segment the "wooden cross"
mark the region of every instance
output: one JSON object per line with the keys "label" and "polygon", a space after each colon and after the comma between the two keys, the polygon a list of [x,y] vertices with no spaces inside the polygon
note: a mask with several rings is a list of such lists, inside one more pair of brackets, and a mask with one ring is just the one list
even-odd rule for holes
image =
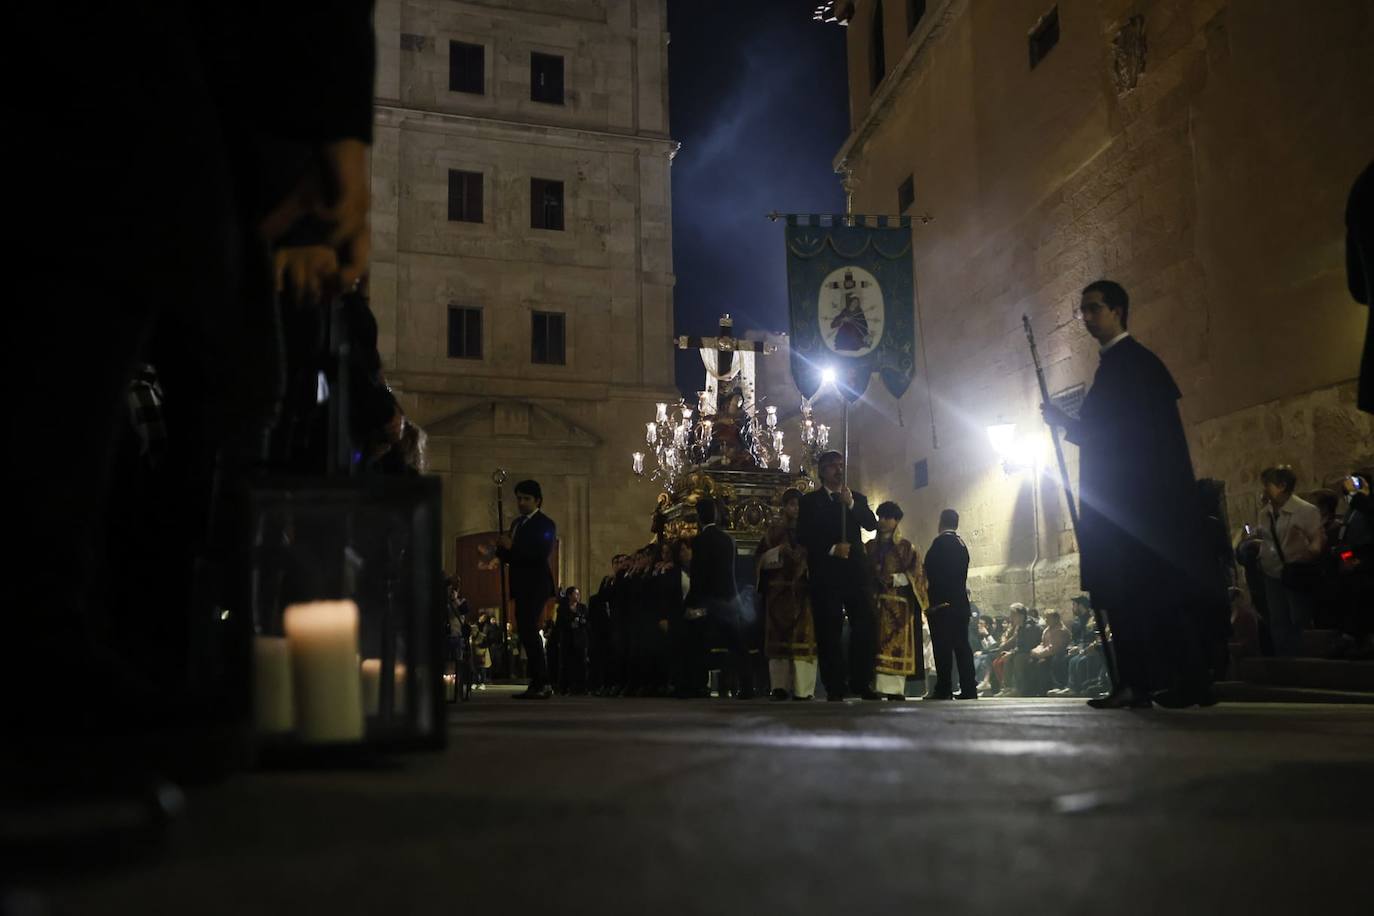
{"label": "wooden cross", "polygon": [[733,321],[728,313],[720,318],[718,337],[703,337],[677,336],[677,345],[678,349],[712,349],[723,353],[750,352],[769,354],[776,351],[776,346],[762,342],[742,340],[733,336]]}

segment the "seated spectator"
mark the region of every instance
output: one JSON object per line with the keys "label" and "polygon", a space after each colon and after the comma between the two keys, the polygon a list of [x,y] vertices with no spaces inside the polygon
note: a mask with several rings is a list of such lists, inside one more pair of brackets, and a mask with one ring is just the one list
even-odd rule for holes
{"label": "seated spectator", "polygon": [[976,621],[976,642],[974,646],[975,669],[980,685],[986,684],[993,658],[993,651],[998,643],[994,632],[995,624],[985,616],[979,616]]}
{"label": "seated spectator", "polygon": [[1027,607],[1019,602],[1010,606],[1010,623],[1002,641],[997,647],[998,657],[993,661],[990,687],[999,688],[997,696],[1015,696],[1015,678],[1016,668],[1013,662],[1019,654],[1023,656],[1040,643],[1041,633],[1040,627],[1030,619]]}
{"label": "seated spectator", "polygon": [[[1047,609],[1044,614],[1045,623],[1040,643],[1029,651],[1018,664],[1017,696],[1044,696],[1048,690],[1062,685],[1056,682],[1056,667],[1066,660],[1071,638],[1070,629],[1062,622],[1062,615],[1057,610]],[[1067,681],[1067,670],[1066,665],[1061,679]]]}
{"label": "seated spectator", "polygon": [[1332,569],[1340,610],[1338,624],[1342,634],[1328,653],[1328,657],[1361,660],[1374,659],[1374,500],[1371,496],[1370,482],[1374,475],[1374,470],[1366,469],[1342,479],[1340,486],[1346,506],[1332,544]]}

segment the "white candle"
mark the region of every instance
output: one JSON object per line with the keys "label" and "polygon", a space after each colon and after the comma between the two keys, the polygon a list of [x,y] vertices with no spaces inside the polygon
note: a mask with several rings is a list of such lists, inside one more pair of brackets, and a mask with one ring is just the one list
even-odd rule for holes
{"label": "white candle", "polygon": [[[364,713],[369,716],[376,716],[380,710],[381,658],[368,658],[361,661],[360,671]],[[406,668],[404,664],[397,662],[394,667],[393,678],[393,713],[402,714],[405,708],[405,686]]]}
{"label": "white candle", "polygon": [[284,613],[284,626],[290,647],[300,737],[307,742],[341,742],[362,740],[364,732],[361,688],[357,662],[358,640],[358,607],[353,601],[323,601],[288,606]]}
{"label": "white candle", "polygon": [[283,637],[255,636],[253,647],[254,662],[253,689],[254,717],[257,732],[264,735],[290,732],[294,726],[294,713],[290,651],[287,639]]}

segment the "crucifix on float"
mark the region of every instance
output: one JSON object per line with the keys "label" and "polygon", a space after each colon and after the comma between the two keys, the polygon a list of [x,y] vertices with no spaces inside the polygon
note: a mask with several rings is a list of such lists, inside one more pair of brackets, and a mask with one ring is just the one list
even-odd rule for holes
{"label": "crucifix on float", "polygon": [[706,388],[698,409],[702,415],[716,414],[719,403],[720,384],[732,382],[740,389],[744,399],[743,408],[746,414],[752,415],[755,409],[756,391],[756,356],[761,353],[767,355],[776,351],[776,346],[764,342],[743,340],[733,336],[733,319],[727,312],[719,320],[718,336],[712,337],[679,336],[676,343],[679,349],[699,349],[706,372]]}

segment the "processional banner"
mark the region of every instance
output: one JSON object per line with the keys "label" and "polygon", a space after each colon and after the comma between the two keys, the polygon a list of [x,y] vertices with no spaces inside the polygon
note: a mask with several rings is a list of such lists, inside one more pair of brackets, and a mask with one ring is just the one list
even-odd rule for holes
{"label": "processional banner", "polygon": [[907,218],[788,215],[786,231],[790,324],[791,369],[795,383],[804,398],[814,397],[827,367],[834,370],[841,393],[851,402],[861,397],[875,371],[894,397],[900,397],[908,388],[914,373],[915,333],[911,219]]}

